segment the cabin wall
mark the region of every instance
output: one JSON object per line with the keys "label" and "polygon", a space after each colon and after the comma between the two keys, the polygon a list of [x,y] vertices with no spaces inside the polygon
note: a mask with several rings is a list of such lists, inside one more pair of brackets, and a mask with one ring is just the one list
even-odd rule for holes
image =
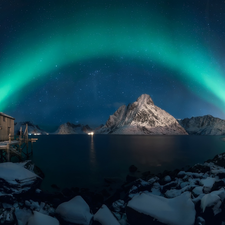
{"label": "cabin wall", "polygon": [[13,140],[14,134],[14,120],[6,117],[0,116],[0,141],[10,140],[9,139],[9,133],[11,133],[11,136]]}

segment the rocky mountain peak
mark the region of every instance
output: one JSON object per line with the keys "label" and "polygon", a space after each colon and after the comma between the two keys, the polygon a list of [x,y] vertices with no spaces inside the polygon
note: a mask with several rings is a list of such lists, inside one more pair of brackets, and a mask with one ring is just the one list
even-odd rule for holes
{"label": "rocky mountain peak", "polygon": [[224,135],[225,133],[225,120],[223,120],[219,118],[214,117],[211,115],[204,115],[206,116],[201,116],[189,118],[186,118],[178,121],[179,123],[189,134],[194,135]]}
{"label": "rocky mountain peak", "polygon": [[136,103],[137,102],[140,104],[145,104],[149,105],[153,104],[154,106],[154,103],[151,97],[147,94],[143,94],[137,99]]}
{"label": "rocky mountain peak", "polygon": [[150,96],[146,94],[142,94],[136,101],[131,104],[127,106],[123,105],[112,115],[109,118],[105,125],[100,130],[99,128],[99,133],[105,133],[126,134],[152,134],[157,135],[155,134],[183,135],[187,135],[186,131],[182,128],[173,116],[156,106]]}

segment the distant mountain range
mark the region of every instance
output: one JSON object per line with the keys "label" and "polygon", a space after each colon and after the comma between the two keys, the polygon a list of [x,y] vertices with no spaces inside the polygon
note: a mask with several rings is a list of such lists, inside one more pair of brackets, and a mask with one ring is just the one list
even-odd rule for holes
{"label": "distant mountain range", "polygon": [[142,94],[134,103],[128,105],[128,106],[124,105],[119,108],[113,115],[111,115],[105,125],[96,132],[102,134],[124,134],[145,135],[187,135],[187,133],[180,125],[175,118],[165,111],[155,105],[154,104],[150,96],[146,94]]}
{"label": "distant mountain range", "polygon": [[48,133],[40,128],[38,125],[35,125],[29,121],[25,121],[27,122],[16,122],[14,128],[14,132],[15,134],[19,134],[20,128],[21,127],[22,127],[22,131],[24,134],[26,127],[26,123],[28,126],[28,134],[37,135],[47,135]]}
{"label": "distant mountain range", "polygon": [[55,134],[86,134],[93,131],[88,125],[75,124],[67,122],[67,123],[60,125],[56,132],[53,133]]}
{"label": "distant mountain range", "polygon": [[201,116],[197,117],[187,118],[179,120],[178,121],[181,126],[186,130],[188,134],[193,135],[225,135],[225,120],[220,119],[212,116],[210,115],[204,115],[206,116]]}
{"label": "distant mountain range", "polygon": [[[151,135],[221,135],[225,135],[225,120],[220,119],[214,117],[210,115],[188,118],[176,120],[173,116],[168,113],[155,105],[154,104],[150,96],[146,94],[142,94],[134,103],[127,105],[129,106],[124,105],[119,108],[113,115],[109,116],[109,118],[105,125],[101,125],[94,130],[87,125],[75,124],[68,122],[59,126],[57,130],[50,134],[86,134],[93,131],[96,134],[106,134]],[[28,121],[29,122],[25,122],[15,123],[15,134],[17,134],[21,126],[24,133],[27,123],[28,125],[28,130],[29,134],[39,134],[44,135],[49,134],[37,125],[35,125]]]}

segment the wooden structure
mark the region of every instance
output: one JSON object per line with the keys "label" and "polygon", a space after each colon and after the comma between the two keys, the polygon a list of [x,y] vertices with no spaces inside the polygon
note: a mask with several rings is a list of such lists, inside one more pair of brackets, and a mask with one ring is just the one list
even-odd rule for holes
{"label": "wooden structure", "polygon": [[39,139],[35,138],[28,138],[28,125],[26,125],[26,128],[23,135],[22,134],[22,126],[20,129],[20,135],[16,140],[12,140],[11,135],[10,133],[8,136],[8,141],[6,141],[0,142],[0,160],[3,161],[11,161],[12,157],[15,156],[21,161],[23,158],[28,159],[33,153],[33,143],[37,141]]}
{"label": "wooden structure", "polygon": [[9,139],[9,135],[13,135],[11,136],[13,139],[14,135],[14,122],[15,118],[12,117],[5,114],[1,112],[0,113],[0,141],[8,141]]}

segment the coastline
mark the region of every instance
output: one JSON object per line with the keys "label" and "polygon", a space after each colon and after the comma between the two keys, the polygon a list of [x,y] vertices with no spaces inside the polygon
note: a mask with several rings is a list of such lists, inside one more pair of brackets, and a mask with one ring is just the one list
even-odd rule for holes
{"label": "coastline", "polygon": [[[129,168],[130,172],[133,176],[128,175],[125,182],[121,185],[115,180],[105,178],[106,187],[112,191],[110,192],[103,187],[99,189],[103,189],[98,192],[94,192],[86,188],[69,188],[59,191],[55,186],[55,193],[48,193],[39,189],[41,182],[41,171],[29,161],[22,163],[10,163],[25,168],[36,177],[34,181],[28,181],[24,186],[20,180],[17,186],[1,178],[2,185],[0,199],[2,203],[1,211],[2,219],[6,221],[10,214],[12,224],[16,223],[25,225],[29,218],[33,216],[39,217],[43,214],[57,219],[62,224],[70,224],[66,217],[61,214],[57,210],[60,205],[74,199],[76,206],[77,196],[81,196],[82,200],[89,206],[90,220],[95,220],[95,214],[100,210],[107,210],[119,224],[135,224],[131,222],[139,220],[139,224],[146,224],[155,219],[163,224],[168,224],[172,221],[164,221],[164,215],[156,215],[150,211],[146,211],[140,206],[144,196],[145,201],[155,201],[159,204],[163,204],[168,205],[167,201],[175,201],[175,208],[170,209],[179,214],[184,212],[180,212],[176,205],[180,198],[184,198],[192,209],[189,213],[194,218],[194,222],[200,224],[205,224],[198,221],[204,221],[208,224],[213,221],[214,225],[215,220],[220,222],[225,221],[223,215],[225,210],[224,205],[225,201],[225,153],[222,153],[207,161],[201,164],[197,164],[185,170],[165,171],[159,174],[153,174],[149,171],[142,173],[142,178],[136,179],[135,175],[139,170],[133,165]],[[76,214],[73,223],[78,218]],[[32,214],[35,210],[40,213]],[[32,173],[35,172],[40,175]],[[99,223],[104,225],[106,223]]]}

